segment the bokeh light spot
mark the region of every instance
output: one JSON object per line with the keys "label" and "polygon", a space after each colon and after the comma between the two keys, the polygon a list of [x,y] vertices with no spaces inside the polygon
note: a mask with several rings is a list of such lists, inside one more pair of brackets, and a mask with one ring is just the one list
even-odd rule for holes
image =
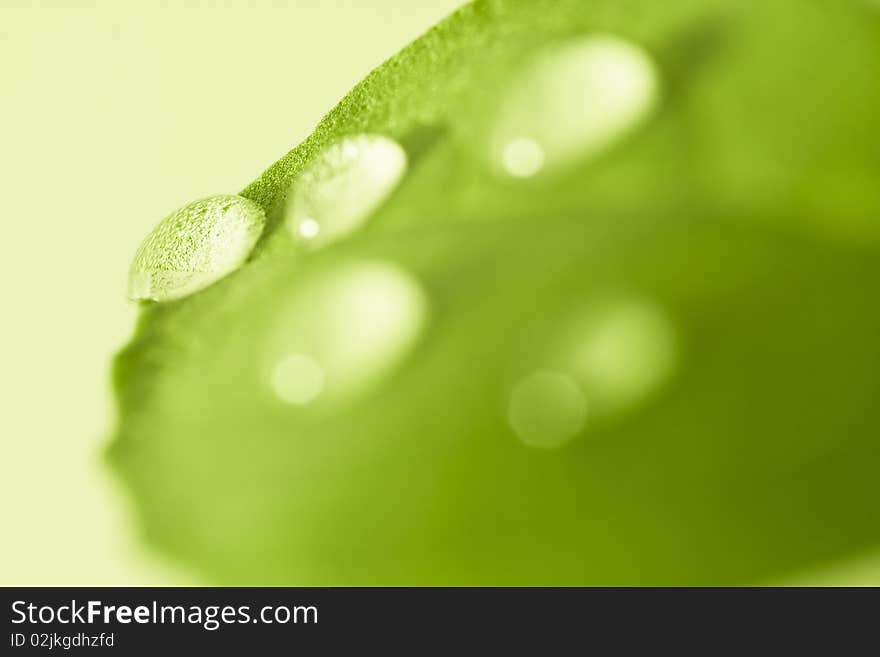
{"label": "bokeh light spot", "polygon": [[273,368],[271,376],[272,387],[278,397],[283,401],[290,404],[303,405],[313,401],[322,391],[324,384],[324,371],[315,360],[306,355],[299,353],[291,353],[279,360]]}
{"label": "bokeh light spot", "polygon": [[543,150],[539,144],[532,139],[524,138],[517,138],[510,141],[504,148],[502,158],[504,168],[511,176],[525,178],[533,176],[543,168],[545,158]]}
{"label": "bokeh light spot", "polygon": [[569,376],[562,373],[550,371],[537,371],[520,380],[513,389],[510,395],[508,407],[508,422],[521,441],[529,446],[543,448],[556,448],[562,446],[576,436],[583,428],[587,413],[586,399],[578,384]]}
{"label": "bokeh light spot", "polygon": [[666,312],[655,304],[640,300],[619,299],[596,310],[578,327],[578,337],[571,354],[571,369],[584,387],[599,412],[618,412],[639,403],[657,390],[670,378],[678,359],[678,343],[676,331]]}

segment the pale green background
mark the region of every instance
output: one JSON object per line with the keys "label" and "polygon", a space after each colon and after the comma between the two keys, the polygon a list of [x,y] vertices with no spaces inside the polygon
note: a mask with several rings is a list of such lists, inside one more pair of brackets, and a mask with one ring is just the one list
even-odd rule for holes
{"label": "pale green background", "polygon": [[[159,219],[181,204],[204,195],[236,191],[309,133],[316,122],[364,75],[458,5],[459,0],[254,0],[153,2],[0,0],[0,180],[3,194],[0,287],[3,303],[0,365],[3,405],[0,414],[0,584],[160,584],[199,583],[190,575],[139,548],[135,524],[126,498],[101,466],[100,454],[112,425],[113,411],[107,384],[109,356],[130,334],[135,310],[122,298],[129,260],[140,240]],[[799,578],[794,583],[878,583],[880,557],[868,555],[863,560]]]}
{"label": "pale green background", "polygon": [[135,311],[123,298],[130,256],[152,226],[175,207],[200,196],[237,191],[308,134],[324,113],[372,69],[462,3],[457,0],[258,0],[141,2],[54,0],[50,2],[3,0],[0,4],[0,181],[3,193],[0,288],[3,303],[0,366],[2,389],[0,477],[0,584],[169,584],[198,582],[139,548],[130,505],[100,463],[100,453],[112,424],[113,410],[107,384],[109,357],[130,333]]}

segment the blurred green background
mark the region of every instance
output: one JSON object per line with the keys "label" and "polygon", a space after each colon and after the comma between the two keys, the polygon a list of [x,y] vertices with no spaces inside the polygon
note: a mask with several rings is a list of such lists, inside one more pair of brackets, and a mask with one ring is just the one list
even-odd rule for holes
{"label": "blurred green background", "polygon": [[114,415],[108,387],[109,356],[129,337],[136,310],[124,298],[127,271],[135,248],[160,218],[192,198],[237,190],[311,132],[318,120],[370,71],[462,3],[456,0],[333,0],[128,1],[6,0],[0,5],[0,178],[4,194],[2,256],[3,336],[0,482],[3,536],[0,546],[0,585],[192,584],[198,581],[139,548],[129,503],[100,461]]}

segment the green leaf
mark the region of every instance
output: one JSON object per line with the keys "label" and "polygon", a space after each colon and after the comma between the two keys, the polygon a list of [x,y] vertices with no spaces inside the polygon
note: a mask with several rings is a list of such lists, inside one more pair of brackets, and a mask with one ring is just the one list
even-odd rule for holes
{"label": "green leaf", "polygon": [[265,211],[266,225],[248,261],[234,273],[182,299],[143,305],[136,334],[113,364],[120,426],[108,453],[135,500],[146,540],[220,584],[738,584],[768,581],[874,548],[880,541],[880,416],[877,412],[880,321],[880,11],[855,1],[512,0],[478,2],[462,9],[368,76],[322,121],[313,134],[240,193]]}

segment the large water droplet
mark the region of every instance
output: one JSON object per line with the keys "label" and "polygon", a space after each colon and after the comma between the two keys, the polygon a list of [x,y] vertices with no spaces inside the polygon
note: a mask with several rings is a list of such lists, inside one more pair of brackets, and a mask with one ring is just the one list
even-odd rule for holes
{"label": "large water droplet", "polygon": [[573,326],[573,338],[568,355],[571,371],[581,383],[598,413],[616,413],[627,409],[646,399],[670,378],[678,359],[677,334],[672,322],[662,308],[646,301],[634,299],[619,299],[595,308]]}
{"label": "large water droplet", "polygon": [[129,272],[128,297],[134,300],[167,301],[184,297],[208,286],[234,271],[244,263],[261,234],[265,224],[265,216],[261,206],[247,199],[232,195],[218,195],[191,203],[177,210],[159,223],[143,242],[136,253]]}
{"label": "large water droplet", "polygon": [[325,245],[353,232],[363,224],[393,192],[407,169],[407,157],[405,151],[397,142],[384,136],[364,134],[345,138],[324,149],[293,182],[289,191],[286,209],[286,222],[295,241],[315,247]]}
{"label": "large water droplet", "polygon": [[397,365],[414,344],[424,326],[427,310],[426,296],[415,279],[397,266],[380,262],[363,261],[339,265],[306,282],[280,314],[279,326],[270,346],[272,388],[278,396],[291,403],[302,403],[348,399],[368,389]]}
{"label": "large water droplet", "polygon": [[542,169],[561,168],[599,153],[639,124],[655,106],[659,88],[658,72],[650,56],[639,46],[614,36],[597,35],[572,40],[544,51],[512,84],[497,117],[490,138],[491,157],[501,171],[516,177],[531,177]]}
{"label": "large water droplet", "polygon": [[578,384],[569,376],[562,373],[551,371],[537,371],[520,380],[512,390],[508,406],[508,422],[521,441],[530,446],[545,448],[554,448],[562,446],[578,434],[583,428],[587,411],[586,399]]}

